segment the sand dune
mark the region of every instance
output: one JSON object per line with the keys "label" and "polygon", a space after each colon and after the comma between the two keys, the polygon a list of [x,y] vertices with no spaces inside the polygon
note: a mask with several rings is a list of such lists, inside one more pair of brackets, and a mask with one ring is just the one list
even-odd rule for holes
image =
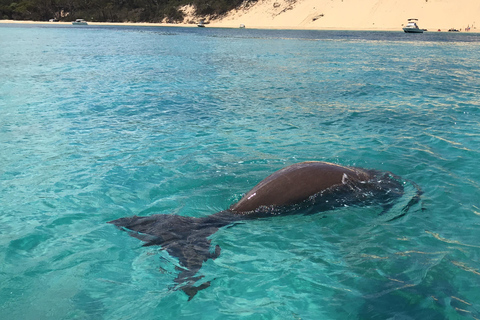
{"label": "sand dune", "polygon": [[409,17],[419,19],[418,25],[422,28],[445,31],[450,28],[463,29],[470,27],[472,31],[477,31],[477,21],[480,32],[480,1],[476,0],[259,0],[256,4],[232,12],[221,19],[211,21],[211,26],[220,27],[238,27],[241,23],[250,28],[275,28],[298,29],[373,30],[400,30]]}

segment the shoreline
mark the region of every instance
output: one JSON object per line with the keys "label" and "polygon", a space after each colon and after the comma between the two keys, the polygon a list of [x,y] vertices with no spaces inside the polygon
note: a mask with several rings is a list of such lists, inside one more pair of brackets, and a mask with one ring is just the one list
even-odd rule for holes
{"label": "shoreline", "polygon": [[[113,22],[87,22],[92,26],[139,26],[162,27],[196,27],[198,22],[205,20],[206,27],[213,28],[238,28],[242,25],[249,29],[302,30],[377,31],[398,31],[403,32],[402,28],[407,24],[408,20],[414,18],[418,20],[418,26],[431,32],[446,31],[454,29],[464,33],[473,32],[480,33],[480,24],[477,30],[477,25],[480,21],[480,3],[472,0],[399,0],[340,0],[258,0],[253,3],[245,2],[236,9],[230,11],[221,17],[196,16],[193,4],[178,8],[185,14],[182,23]],[[14,23],[71,24],[71,21],[67,22],[28,21],[0,20],[0,22]],[[64,21],[71,18],[63,17]]]}
{"label": "shoreline", "polygon": [[[399,32],[403,32],[402,28],[382,28],[374,27],[366,28],[330,27],[315,27],[293,26],[263,25],[253,26],[247,26],[246,29],[273,30],[291,30],[320,31],[358,31]],[[170,27],[193,28],[198,28],[196,24],[176,23],[160,23],[138,22],[88,22],[88,26],[124,26],[147,27]],[[72,22],[58,21],[58,22],[23,20],[0,20],[0,24],[13,24],[36,25],[65,25],[63,26],[72,25]],[[239,29],[239,25],[235,25],[230,23],[211,21],[205,28],[213,28],[218,29],[222,28],[229,29]],[[456,33],[479,33],[480,30],[475,29],[475,30],[455,32]],[[448,30],[428,30],[425,32],[448,32]]]}

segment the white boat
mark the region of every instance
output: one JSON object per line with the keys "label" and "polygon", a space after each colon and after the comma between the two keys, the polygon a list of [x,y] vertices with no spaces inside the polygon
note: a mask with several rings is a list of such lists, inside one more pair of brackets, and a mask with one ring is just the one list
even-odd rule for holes
{"label": "white boat", "polygon": [[74,25],[88,25],[88,23],[83,19],[77,19],[71,23]]}
{"label": "white boat", "polygon": [[407,33],[422,33],[425,31],[422,29],[420,29],[416,23],[417,20],[418,22],[418,19],[408,19],[408,23],[407,24],[403,29],[404,32]]}
{"label": "white boat", "polygon": [[199,27],[205,27],[205,23],[203,19],[201,20],[200,21],[197,25]]}

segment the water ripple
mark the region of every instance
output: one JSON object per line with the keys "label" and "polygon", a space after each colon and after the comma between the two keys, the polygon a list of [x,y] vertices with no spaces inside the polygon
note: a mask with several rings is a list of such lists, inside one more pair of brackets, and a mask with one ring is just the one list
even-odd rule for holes
{"label": "water ripple", "polygon": [[[0,256],[4,262],[0,274],[3,285],[0,291],[2,316],[14,319],[53,318],[158,318],[235,318],[240,316],[270,319],[309,318],[386,318],[401,317],[435,319],[480,316],[477,296],[479,215],[480,179],[477,168],[480,148],[478,34],[427,33],[417,41],[400,32],[339,32],[117,27],[75,28],[1,25],[0,63],[0,169]],[[159,248],[142,248],[139,243],[104,222],[124,216],[169,213],[198,217],[224,210],[270,173],[287,165],[306,160],[318,160],[389,171],[418,184],[424,192],[420,203],[399,219],[394,220],[416,191],[407,182],[405,195],[383,217],[378,207],[350,207],[308,216],[279,217],[248,222],[218,231],[211,239],[223,249],[220,258],[206,262],[199,273],[213,284],[187,303],[184,294],[171,288],[178,262]]]}

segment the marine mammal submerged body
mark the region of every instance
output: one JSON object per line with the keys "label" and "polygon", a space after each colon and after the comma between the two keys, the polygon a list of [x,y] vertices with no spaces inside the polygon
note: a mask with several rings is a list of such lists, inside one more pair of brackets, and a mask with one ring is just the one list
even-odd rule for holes
{"label": "marine mammal submerged body", "polygon": [[202,277],[196,275],[205,260],[218,258],[220,251],[220,247],[211,248],[209,237],[220,228],[231,225],[235,222],[280,214],[308,213],[301,208],[313,208],[312,212],[327,211],[341,206],[379,204],[387,211],[392,205],[395,199],[403,195],[404,189],[400,178],[391,173],[352,167],[347,167],[325,162],[312,161],[294,164],[273,173],[259,183],[228,209],[208,216],[199,218],[160,214],[144,217],[135,216],[117,219],[109,222],[127,231],[133,236],[145,242],[144,246],[159,245],[172,256],[177,257],[181,266],[177,268],[180,272],[175,281],[178,285],[177,289],[181,289],[191,298],[200,290],[210,286],[209,281],[195,287],[195,283]]}

